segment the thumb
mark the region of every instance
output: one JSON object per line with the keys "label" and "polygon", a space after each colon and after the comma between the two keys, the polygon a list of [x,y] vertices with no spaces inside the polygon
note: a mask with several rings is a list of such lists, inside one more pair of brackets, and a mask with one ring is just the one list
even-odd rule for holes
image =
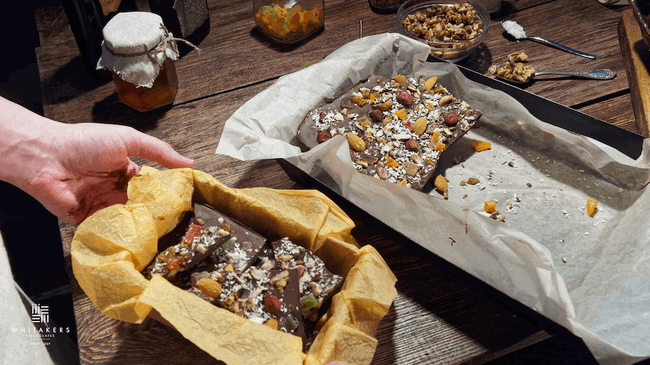
{"label": "thumb", "polygon": [[175,151],[171,145],[157,138],[153,137],[129,127],[126,128],[128,135],[124,140],[128,156],[138,156],[151,161],[156,162],[167,168],[180,168],[185,167],[190,168],[194,166],[194,160],[186,157]]}

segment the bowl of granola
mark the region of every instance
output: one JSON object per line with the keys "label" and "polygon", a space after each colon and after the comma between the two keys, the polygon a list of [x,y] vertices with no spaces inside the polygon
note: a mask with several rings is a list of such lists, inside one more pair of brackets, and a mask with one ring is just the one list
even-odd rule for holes
{"label": "bowl of granola", "polygon": [[490,22],[490,16],[486,9],[478,2],[471,0],[448,0],[442,1],[420,0],[407,0],[400,8],[397,13],[397,27],[399,32],[409,37],[425,43],[431,47],[431,55],[454,63],[462,60],[471,54],[483,41],[487,34]]}

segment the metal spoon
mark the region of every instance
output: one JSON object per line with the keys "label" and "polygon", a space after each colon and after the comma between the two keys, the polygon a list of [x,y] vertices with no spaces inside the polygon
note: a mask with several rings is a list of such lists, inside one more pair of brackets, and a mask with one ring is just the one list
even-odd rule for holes
{"label": "metal spoon", "polygon": [[506,19],[502,19],[501,23],[506,32],[518,40],[532,40],[549,45],[553,46],[564,51],[577,55],[591,59],[595,59],[597,57],[595,55],[589,54],[575,50],[552,41],[539,37],[527,36],[522,26],[515,22]]}
{"label": "metal spoon", "polygon": [[525,81],[521,81],[507,78],[497,75],[495,67],[490,67],[489,71],[496,77],[503,80],[514,83],[523,84],[527,83],[535,77],[542,75],[561,75],[582,78],[602,80],[606,80],[613,79],[617,75],[615,71],[610,69],[599,69],[583,71],[537,71],[529,78]]}

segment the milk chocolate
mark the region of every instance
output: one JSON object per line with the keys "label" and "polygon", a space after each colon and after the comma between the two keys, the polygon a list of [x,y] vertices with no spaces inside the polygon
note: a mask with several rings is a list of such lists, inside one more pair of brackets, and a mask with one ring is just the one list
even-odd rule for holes
{"label": "milk chocolate", "polygon": [[438,82],[425,84],[426,79],[404,78],[387,78],[373,75],[359,82],[335,98],[310,111],[299,126],[296,137],[306,148],[311,149],[336,135],[345,135],[350,145],[350,154],[354,167],[361,173],[404,185],[420,191],[433,174],[441,154],[466,133],[481,117],[482,113],[452,95]]}

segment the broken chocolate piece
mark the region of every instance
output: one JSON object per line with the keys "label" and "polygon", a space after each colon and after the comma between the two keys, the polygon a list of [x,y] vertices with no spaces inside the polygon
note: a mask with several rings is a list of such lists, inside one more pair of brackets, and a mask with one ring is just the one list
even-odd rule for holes
{"label": "broken chocolate piece", "polygon": [[337,292],[343,282],[343,278],[330,272],[325,266],[324,262],[312,252],[300,246],[295,244],[287,238],[282,239],[271,243],[275,255],[276,267],[283,269],[296,269],[302,272],[299,280],[301,297],[300,302],[303,319],[307,319],[323,305],[333,294]]}
{"label": "broken chocolate piece", "polygon": [[231,238],[228,232],[218,229],[203,228],[195,224],[189,224],[181,242],[169,247],[168,247],[157,256],[149,266],[147,270],[148,275],[160,275],[170,278],[174,277],[177,273],[186,271],[191,269]]}

